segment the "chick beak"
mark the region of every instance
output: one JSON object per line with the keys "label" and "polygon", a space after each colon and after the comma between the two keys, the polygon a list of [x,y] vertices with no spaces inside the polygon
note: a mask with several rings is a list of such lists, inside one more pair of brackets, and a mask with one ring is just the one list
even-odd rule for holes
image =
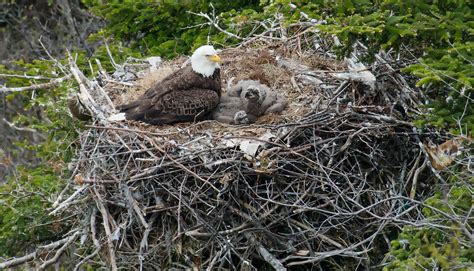
{"label": "chick beak", "polygon": [[216,54],[215,55],[209,56],[208,59],[214,62],[218,63],[222,63],[222,61],[220,57]]}

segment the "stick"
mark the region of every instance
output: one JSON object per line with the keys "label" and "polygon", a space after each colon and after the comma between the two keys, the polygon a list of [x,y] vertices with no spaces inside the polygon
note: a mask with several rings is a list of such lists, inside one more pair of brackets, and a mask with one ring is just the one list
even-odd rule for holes
{"label": "stick", "polygon": [[55,78],[40,76],[33,76],[27,75],[9,74],[0,74],[0,77],[7,77],[22,78],[26,79],[43,80],[48,80],[57,79]]}
{"label": "stick", "polygon": [[4,87],[0,87],[0,92],[10,93],[11,92],[20,92],[34,90],[45,90],[53,88],[58,85],[67,80],[71,78],[71,75],[66,75],[66,76],[52,80],[50,82],[38,84],[22,87],[14,87],[10,88]]}
{"label": "stick", "polygon": [[[187,11],[189,13],[197,16],[202,17],[208,20],[208,25],[212,25],[213,26],[218,30],[223,33],[231,37],[241,40],[245,39],[235,34],[229,32],[221,28],[218,24],[218,16],[213,18],[212,19],[209,15],[202,12],[198,13]],[[214,9],[213,5],[211,4],[210,4],[213,9]]]}
{"label": "stick", "polygon": [[267,262],[277,271],[285,271],[287,270],[279,260],[273,255],[254,238],[254,236],[249,233],[245,233],[245,236],[251,240],[251,242],[256,243],[257,245],[258,250],[260,254],[266,262]]}
{"label": "stick", "polygon": [[[56,202],[52,205],[54,206],[58,206],[58,207],[49,213],[48,215],[54,215],[59,211],[64,208],[70,205],[69,203],[83,191],[90,186],[88,185],[83,185],[78,189],[70,196],[64,201],[60,204],[58,202]],[[58,205],[59,204],[59,206]]]}
{"label": "stick", "polygon": [[102,216],[104,229],[106,233],[107,242],[107,246],[109,254],[111,269],[113,271],[118,271],[117,267],[113,245],[113,242],[111,237],[112,235],[109,224],[108,217],[108,213],[105,207],[102,202],[101,198],[97,190],[95,188],[94,190],[96,197],[97,195],[96,203]]}
{"label": "stick", "polygon": [[92,253],[84,258],[77,264],[73,270],[73,271],[77,271],[84,263],[93,257],[100,251],[101,247],[101,246],[100,242],[96,239],[97,231],[95,226],[96,222],[96,217],[98,209],[94,208],[91,215],[90,222],[91,237],[96,248]]}
{"label": "stick", "polygon": [[45,250],[52,250],[57,248],[58,247],[67,243],[73,238],[74,240],[78,233],[77,231],[74,235],[70,236],[46,245],[38,247],[34,252],[24,256],[17,258],[12,259],[8,261],[1,263],[0,264],[0,270],[13,267],[33,260],[36,258],[40,251]]}
{"label": "stick", "polygon": [[140,221],[144,228],[148,230],[149,226],[144,217],[141,210],[138,205],[136,201],[133,197],[130,190],[129,189],[125,184],[123,187],[123,188],[125,195],[126,198],[130,206],[135,212],[139,218]]}
{"label": "stick", "polygon": [[44,262],[43,263],[38,269],[39,270],[43,270],[48,266],[56,262],[65,250],[76,238],[79,235],[80,231],[76,231],[73,236],[72,235],[63,246],[59,249],[58,249],[53,258],[50,259]]}

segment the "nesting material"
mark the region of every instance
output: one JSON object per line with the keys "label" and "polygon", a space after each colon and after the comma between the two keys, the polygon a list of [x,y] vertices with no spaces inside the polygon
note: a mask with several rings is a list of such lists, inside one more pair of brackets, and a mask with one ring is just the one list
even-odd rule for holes
{"label": "nesting material", "polygon": [[[381,236],[405,221],[416,221],[422,208],[412,199],[423,197],[425,189],[435,181],[429,168],[420,168],[424,156],[420,149],[421,137],[411,123],[408,114],[416,112],[419,96],[388,63],[394,63],[389,55],[383,55],[370,71],[377,80],[374,87],[333,74],[350,72],[349,68],[319,49],[301,49],[301,42],[294,41],[272,47],[225,49],[220,54],[225,62],[222,66],[223,85],[226,90],[246,79],[257,80],[286,99],[287,106],[278,115],[266,112],[251,125],[230,125],[214,121],[157,126],[132,121],[114,122],[98,119],[80,134],[80,148],[71,167],[75,175],[74,190],[58,199],[55,214],[67,213],[76,219],[75,225],[85,238],[75,253],[79,257],[78,266],[91,259],[109,266],[129,269],[188,268],[215,270],[219,268],[253,270],[272,267],[279,270],[337,266],[343,257],[346,268],[367,267],[378,260],[372,252],[386,250],[388,245]],[[122,84],[117,78],[103,87],[116,105],[133,99],[154,81],[180,66],[183,62],[162,62],[158,68],[148,68],[138,80]],[[408,194],[413,188],[416,192],[411,199]]]}

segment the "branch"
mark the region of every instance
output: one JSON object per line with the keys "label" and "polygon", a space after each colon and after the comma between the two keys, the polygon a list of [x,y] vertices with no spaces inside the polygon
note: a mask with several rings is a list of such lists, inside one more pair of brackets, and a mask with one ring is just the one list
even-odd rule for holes
{"label": "branch", "polygon": [[[201,17],[202,17],[209,21],[208,22],[207,25],[209,25],[213,26],[218,30],[229,36],[236,38],[240,40],[244,40],[245,39],[233,33],[227,31],[222,28],[218,25],[218,16],[213,16],[213,18],[211,18],[208,14],[201,12],[197,13],[189,11],[187,11],[188,13]],[[213,6],[211,3],[211,7],[213,8]]]}
{"label": "branch", "polygon": [[71,75],[66,75],[66,76],[52,80],[50,82],[38,84],[22,87],[11,87],[13,88],[1,87],[0,89],[0,93],[3,92],[9,93],[10,92],[19,92],[33,90],[37,90],[44,89],[42,90],[50,89],[54,87],[71,78]]}
{"label": "branch", "polygon": [[74,193],[63,202],[60,205],[58,201],[56,201],[54,202],[53,207],[57,207],[56,206],[58,207],[56,208],[47,215],[54,215],[62,209],[70,205],[71,205],[72,200],[78,196],[80,194],[87,188],[90,186],[88,185],[82,185],[81,187],[77,189]]}
{"label": "branch", "polygon": [[62,247],[58,249],[54,256],[50,259],[44,262],[43,263],[38,269],[39,270],[43,270],[48,266],[56,262],[66,249],[76,238],[79,235],[80,231],[76,231]]}
{"label": "branch", "polygon": [[106,122],[106,118],[102,109],[96,102],[92,96],[88,88],[90,86],[90,82],[86,81],[87,79],[81,72],[72,58],[71,55],[68,55],[70,66],[70,70],[72,74],[79,85],[79,92],[78,96],[83,103],[90,109],[101,122]]}
{"label": "branch", "polygon": [[17,131],[26,132],[36,133],[42,137],[44,140],[45,136],[40,133],[40,132],[35,129],[26,127],[18,127],[13,123],[10,122],[4,118],[1,120],[8,125],[11,128]]}
{"label": "branch", "polygon": [[0,77],[5,77],[22,78],[26,79],[43,80],[48,80],[55,79],[55,78],[40,76],[21,75],[15,74],[0,74]]}
{"label": "branch", "polygon": [[95,224],[96,224],[96,216],[98,211],[97,208],[94,208],[91,215],[90,221],[90,225],[91,237],[94,244],[96,248],[92,253],[84,258],[78,263],[76,265],[73,271],[77,271],[84,263],[95,256],[99,252],[101,248],[101,244],[100,243],[97,239],[97,232]]}
{"label": "branch", "polygon": [[17,258],[12,259],[8,261],[1,263],[0,264],[0,270],[4,270],[4,269],[13,267],[30,261],[34,260],[37,256],[43,250],[52,250],[62,245],[69,244],[76,238],[79,233],[79,230],[72,235],[70,236],[49,244],[47,245],[41,246],[37,248],[34,252],[24,256]]}
{"label": "branch", "polygon": [[249,233],[245,233],[245,236],[251,240],[252,242],[256,244],[259,252],[263,259],[268,263],[277,271],[285,271],[287,270],[279,260],[273,255],[264,247],[263,247],[261,243],[256,240],[254,236]]}
{"label": "branch", "polygon": [[109,254],[111,269],[113,271],[114,271],[118,270],[115,255],[112,238],[112,234],[110,229],[108,217],[108,213],[105,207],[102,202],[102,200],[98,192],[94,188],[95,195],[97,196],[96,203],[102,216],[104,229],[106,234],[107,240],[107,247]]}

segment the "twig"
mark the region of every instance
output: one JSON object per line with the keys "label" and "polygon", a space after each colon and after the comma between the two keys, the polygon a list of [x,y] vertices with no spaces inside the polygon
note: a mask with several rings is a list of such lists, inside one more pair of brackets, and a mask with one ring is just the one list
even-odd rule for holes
{"label": "twig", "polygon": [[70,242],[70,240],[74,240],[77,236],[78,232],[77,232],[72,235],[64,238],[62,239],[49,244],[38,247],[34,252],[24,256],[6,261],[2,263],[0,263],[0,269],[4,269],[9,268],[20,265],[33,260],[36,259],[37,255],[39,255],[41,251],[46,250],[53,250],[60,246],[61,246]]}
{"label": "twig", "polygon": [[72,75],[66,75],[66,76],[59,78],[51,80],[50,82],[37,84],[32,85],[23,87],[13,87],[9,88],[5,87],[0,87],[0,92],[10,93],[11,92],[19,92],[35,90],[45,90],[53,88],[62,83],[70,79]]}
{"label": "twig", "polygon": [[60,204],[58,203],[60,202],[55,202],[52,207],[57,207],[52,211],[47,215],[54,215],[62,209],[70,205],[70,202],[73,200],[80,194],[90,186],[86,184],[80,187],[70,196],[64,201]]}
{"label": "twig", "polygon": [[141,210],[136,201],[133,197],[128,187],[124,185],[122,188],[124,191],[125,196],[129,204],[135,212],[136,214],[139,218],[139,220],[144,228],[145,228],[145,230],[149,228],[149,226],[144,217]]}
{"label": "twig", "polygon": [[39,132],[35,129],[27,127],[18,127],[13,123],[10,122],[4,118],[1,120],[11,128],[17,131],[26,132],[28,132],[33,133],[37,135],[41,138],[44,139],[46,138],[43,134]]}
{"label": "twig", "polygon": [[175,134],[179,134],[180,132],[178,131],[170,133],[162,133],[150,132],[148,131],[135,129],[118,127],[108,126],[102,126],[90,125],[86,125],[84,126],[88,128],[99,129],[112,130],[121,131],[132,132],[142,134],[146,134],[156,136],[167,136]]}
{"label": "twig", "polygon": [[[227,31],[220,27],[218,24],[219,23],[218,16],[216,16],[212,18],[207,14],[202,12],[197,13],[189,11],[186,12],[206,19],[209,22],[206,24],[213,26],[218,30],[223,33],[231,37],[241,40],[245,39],[233,33]],[[212,2],[211,5],[212,9],[213,7]]]}
{"label": "twig", "polygon": [[414,173],[413,178],[412,186],[410,192],[410,198],[413,199],[415,198],[416,192],[416,186],[417,188],[419,174],[425,169],[429,162],[429,161],[428,157],[425,157],[425,159],[423,163],[420,167],[416,169]]}
{"label": "twig", "polygon": [[273,255],[255,239],[255,237],[248,233],[245,233],[245,236],[250,239],[251,242],[256,244],[258,248],[258,250],[260,254],[266,262],[268,262],[275,270],[280,271],[285,271],[287,270],[279,260]]}
{"label": "twig", "polygon": [[49,80],[56,79],[58,78],[54,78],[42,76],[35,76],[27,75],[9,74],[0,74],[0,77],[7,77],[22,78],[26,79],[43,80]]}
{"label": "twig", "polygon": [[96,248],[92,253],[84,258],[78,263],[76,265],[73,271],[77,271],[85,262],[91,259],[96,255],[97,255],[101,248],[101,244],[100,243],[97,239],[96,220],[97,212],[97,208],[94,208],[91,215],[90,220],[90,225],[91,237],[93,241],[93,243]]}
{"label": "twig", "polygon": [[105,39],[104,42],[106,49],[107,54],[112,65],[116,70],[119,65],[115,62],[115,61],[113,57],[107,42]]}
{"label": "twig", "polygon": [[116,271],[117,267],[114,249],[113,246],[112,235],[109,224],[108,212],[103,204],[100,196],[97,190],[95,188],[94,190],[95,194],[97,198],[96,203],[99,210],[102,216],[103,222],[103,226],[106,234],[107,242],[107,247],[109,255],[110,263],[110,267],[112,271]]}
{"label": "twig", "polygon": [[50,265],[56,262],[59,258],[64,252],[69,245],[75,240],[80,233],[81,232],[77,231],[69,238],[66,243],[62,245],[62,247],[57,250],[54,256],[50,259],[42,263],[41,266],[39,266],[38,270],[43,270]]}

